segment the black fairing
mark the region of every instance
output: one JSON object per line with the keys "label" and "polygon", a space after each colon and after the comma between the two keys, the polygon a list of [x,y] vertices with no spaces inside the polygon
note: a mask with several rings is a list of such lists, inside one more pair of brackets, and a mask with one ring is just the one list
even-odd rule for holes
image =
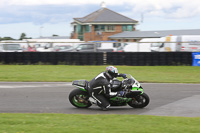
{"label": "black fairing", "polygon": [[121,86],[122,88],[122,82],[116,79],[112,81],[112,85],[111,90],[113,92],[121,91],[122,90]]}
{"label": "black fairing", "polygon": [[126,94],[127,99],[128,98],[132,98],[137,96],[141,94],[143,92],[139,91],[132,91]]}

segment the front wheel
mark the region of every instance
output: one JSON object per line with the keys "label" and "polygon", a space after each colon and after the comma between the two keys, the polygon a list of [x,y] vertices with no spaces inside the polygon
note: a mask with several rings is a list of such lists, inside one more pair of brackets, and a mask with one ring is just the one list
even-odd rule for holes
{"label": "front wheel", "polygon": [[150,101],[149,96],[145,93],[142,94],[137,96],[133,98],[132,99],[132,100],[128,102],[128,105],[134,108],[142,108],[146,107],[149,103]]}
{"label": "front wheel", "polygon": [[88,97],[89,99],[89,95],[88,93],[83,91],[79,89],[76,89],[72,91],[69,95],[69,100],[72,105],[78,108],[87,108],[91,106],[92,104],[89,102]]}

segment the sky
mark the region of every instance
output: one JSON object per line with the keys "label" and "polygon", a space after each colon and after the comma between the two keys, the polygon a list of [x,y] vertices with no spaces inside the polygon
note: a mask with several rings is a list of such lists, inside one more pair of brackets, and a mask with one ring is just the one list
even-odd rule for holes
{"label": "sky", "polygon": [[139,23],[136,27],[136,30],[146,31],[157,30],[170,30],[193,29],[200,29],[200,0],[0,0],[0,37],[11,37],[15,39],[19,39],[22,32],[28,37],[36,38],[40,36],[52,36],[53,34],[61,36],[69,36],[72,31],[72,27],[70,23],[73,22],[73,18],[83,17],[101,8],[101,3],[105,1],[106,7],[116,12],[133,19],[139,21]]}

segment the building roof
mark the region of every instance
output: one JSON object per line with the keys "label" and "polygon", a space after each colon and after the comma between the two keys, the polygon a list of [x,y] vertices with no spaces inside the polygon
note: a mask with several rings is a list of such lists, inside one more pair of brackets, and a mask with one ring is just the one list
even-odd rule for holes
{"label": "building roof", "polygon": [[102,23],[123,23],[132,24],[136,24],[139,22],[137,21],[132,19],[115,12],[107,8],[102,8],[82,18],[74,18],[74,20],[79,22],[80,23],[99,23],[97,24]]}
{"label": "building roof", "polygon": [[127,39],[142,38],[157,38],[166,36],[171,35],[200,35],[200,29],[188,29],[186,30],[165,30],[155,31],[157,30],[153,31],[125,31],[121,33],[116,34],[111,36],[109,36],[109,38],[114,39]]}

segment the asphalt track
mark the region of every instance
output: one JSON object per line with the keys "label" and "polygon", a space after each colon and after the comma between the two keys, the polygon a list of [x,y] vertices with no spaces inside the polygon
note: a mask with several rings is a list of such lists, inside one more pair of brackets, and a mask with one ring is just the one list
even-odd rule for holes
{"label": "asphalt track", "polygon": [[74,107],[69,103],[68,98],[69,92],[75,88],[70,83],[58,82],[5,82],[0,82],[0,113],[55,113],[78,114],[130,114],[147,115],[170,116],[198,117],[200,117],[200,84],[179,84],[157,83],[142,83],[145,92],[149,95],[150,99],[150,103],[146,108],[140,109],[135,109],[128,106],[116,107],[112,107],[107,111],[101,111],[98,106],[93,106],[87,109],[79,109]]}

